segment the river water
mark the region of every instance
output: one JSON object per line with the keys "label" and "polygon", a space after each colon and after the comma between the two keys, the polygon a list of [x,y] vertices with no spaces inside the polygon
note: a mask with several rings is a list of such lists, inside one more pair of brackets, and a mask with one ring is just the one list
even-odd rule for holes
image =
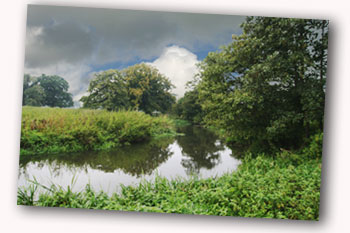
{"label": "river water", "polygon": [[170,139],[165,139],[143,143],[135,144],[110,151],[87,152],[51,155],[40,155],[24,156],[20,158],[20,163],[18,187],[26,187],[31,184],[31,180],[35,180],[42,185],[49,186],[53,184],[61,186],[66,189],[68,185],[75,191],[82,191],[88,182],[95,191],[103,191],[110,195],[115,192],[120,192],[120,185],[136,185],[143,180],[153,181],[157,175],[171,179],[178,178],[183,179],[187,179],[192,176],[196,176],[204,178],[220,176],[224,173],[234,171],[241,162],[233,156],[231,150],[227,147],[211,132],[200,127],[193,126],[183,127],[179,131],[185,135]]}

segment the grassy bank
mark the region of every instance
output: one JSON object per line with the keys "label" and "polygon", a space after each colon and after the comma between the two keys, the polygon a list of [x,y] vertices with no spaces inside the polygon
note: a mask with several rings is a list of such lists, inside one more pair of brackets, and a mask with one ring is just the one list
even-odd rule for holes
{"label": "grassy bank", "polygon": [[231,216],[254,217],[289,219],[299,219],[318,220],[320,195],[321,161],[316,159],[301,160],[291,154],[284,154],[276,158],[261,155],[253,159],[247,156],[236,172],[218,178],[200,179],[194,179],[186,181],[178,180],[169,180],[159,177],[153,182],[145,182],[136,187],[123,187],[121,194],[114,194],[111,198],[104,193],[95,193],[88,185],[84,191],[76,193],[57,187],[51,187],[49,191],[40,194],[38,200],[34,201],[35,187],[18,190],[18,205],[25,205],[77,208],[102,209],[132,211],[175,213]]}
{"label": "grassy bank", "polygon": [[142,112],[130,111],[110,112],[102,110],[74,109],[45,108],[35,107],[23,107],[22,114],[21,141],[21,155],[37,153],[35,154],[66,152],[73,152],[89,150],[97,150],[108,149],[122,145],[148,140],[151,138],[158,138],[164,136],[175,135],[175,129],[174,122],[165,116],[153,117]]}

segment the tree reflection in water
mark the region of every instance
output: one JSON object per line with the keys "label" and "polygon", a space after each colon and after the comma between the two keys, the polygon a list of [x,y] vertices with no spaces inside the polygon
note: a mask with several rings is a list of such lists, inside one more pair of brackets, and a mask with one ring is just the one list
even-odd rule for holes
{"label": "tree reflection in water", "polygon": [[27,164],[35,162],[39,165],[45,163],[50,165],[52,172],[54,176],[59,176],[60,172],[65,170],[60,167],[64,167],[76,172],[80,170],[87,170],[88,167],[106,172],[107,173],[112,173],[116,170],[120,169],[124,172],[137,177],[141,176],[143,174],[151,174],[159,165],[167,160],[172,154],[168,147],[168,145],[174,142],[174,139],[166,138],[165,139],[143,143],[135,144],[131,146],[127,146],[109,151],[75,153],[51,155],[44,155],[22,156],[20,160],[20,166],[24,174],[25,172]]}
{"label": "tree reflection in water", "polygon": [[[50,169],[50,175],[54,177],[58,177],[66,172],[73,174],[77,174],[81,172],[88,174],[89,169],[93,169],[101,171],[105,173],[113,173],[118,170],[137,178],[143,175],[149,175],[169,159],[173,156],[179,159],[174,161],[182,161],[172,166],[178,166],[179,172],[183,167],[187,175],[199,174],[202,168],[210,170],[220,163],[220,154],[226,147],[219,141],[217,136],[209,130],[194,126],[179,128],[179,132],[185,134],[176,138],[163,138],[160,140],[143,143],[134,144],[109,151],[100,151],[51,155],[43,155],[21,156],[20,161],[20,173],[25,176],[33,166],[39,168],[46,166]],[[180,152],[174,151],[172,146],[175,146]]]}
{"label": "tree reflection in water", "polygon": [[217,165],[220,161],[220,156],[219,152],[225,149],[224,145],[223,145],[218,141],[218,137],[213,133],[208,130],[204,129],[200,127],[192,126],[181,128],[180,132],[185,134],[185,136],[179,137],[177,139],[178,144],[182,149],[182,155],[187,158],[183,158],[181,162],[182,166],[186,168],[186,174],[198,174],[201,168],[211,169]]}

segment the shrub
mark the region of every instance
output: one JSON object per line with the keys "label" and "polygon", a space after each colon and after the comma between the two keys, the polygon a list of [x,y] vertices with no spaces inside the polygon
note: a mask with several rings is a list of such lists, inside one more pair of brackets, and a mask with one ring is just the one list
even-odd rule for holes
{"label": "shrub", "polygon": [[164,135],[176,135],[173,121],[164,116],[156,117],[152,117],[142,112],[132,111],[128,111],[110,112],[102,110],[74,109],[45,108],[31,107],[23,107],[22,117],[21,140],[21,155],[25,154],[42,153],[73,152],[79,151],[108,149],[125,144],[143,141]]}
{"label": "shrub", "polygon": [[302,154],[308,158],[314,159],[317,158],[321,158],[322,154],[323,138],[323,133],[319,133],[314,135],[310,138],[310,142],[309,145],[302,150]]}

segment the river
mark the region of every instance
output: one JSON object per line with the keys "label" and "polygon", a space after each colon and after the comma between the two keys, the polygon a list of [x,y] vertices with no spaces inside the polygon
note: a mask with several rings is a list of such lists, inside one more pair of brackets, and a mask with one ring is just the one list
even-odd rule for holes
{"label": "river", "polygon": [[184,134],[184,136],[177,136],[176,138],[166,139],[135,144],[109,151],[101,151],[74,153],[51,155],[41,155],[21,156],[20,163],[18,187],[26,187],[31,184],[31,180],[35,179],[39,183],[46,186],[53,184],[61,186],[66,189],[69,184],[73,191],[82,191],[88,182],[95,191],[103,191],[110,195],[115,192],[120,192],[120,185],[136,185],[143,180],[152,181],[157,175],[171,179],[177,178],[184,179],[194,176],[204,178],[219,176],[226,172],[234,171],[241,162],[233,156],[231,150],[227,147],[211,132],[203,128],[194,126],[180,128],[179,132]]}

